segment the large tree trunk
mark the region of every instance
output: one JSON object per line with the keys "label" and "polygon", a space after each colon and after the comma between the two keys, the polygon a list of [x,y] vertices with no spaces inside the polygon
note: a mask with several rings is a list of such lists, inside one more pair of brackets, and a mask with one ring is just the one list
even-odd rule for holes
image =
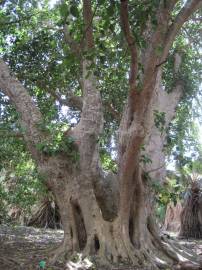
{"label": "large tree trunk", "polygon": [[[63,156],[49,159],[47,163],[40,167],[41,174],[46,175],[48,180],[47,185],[55,195],[56,201],[59,207],[64,231],[64,239],[62,244],[51,256],[51,262],[53,262],[62,254],[68,255],[70,258],[73,253],[81,252],[84,256],[88,255],[92,256],[99,265],[105,265],[118,264],[122,263],[135,265],[139,267],[154,267],[150,269],[164,268],[171,266],[179,260],[176,254],[176,250],[163,239],[160,238],[152,213],[150,190],[141,174],[135,175],[138,179],[140,186],[136,186],[131,204],[131,212],[128,220],[122,220],[116,204],[110,216],[110,203],[105,203],[96,196],[95,188],[92,182],[95,182],[94,177],[97,179],[103,177],[90,172],[86,175],[82,170],[78,170],[78,166],[68,166]],[[182,252],[178,251],[181,256],[186,258],[186,255]]]}
{"label": "large tree trunk", "polygon": [[155,268],[161,265],[161,267],[171,265],[178,260],[175,252],[168,248],[166,243],[163,242],[158,235],[155,223],[153,219],[150,204],[150,193],[149,189],[143,180],[141,174],[137,175],[140,186],[136,187],[133,198],[130,202],[133,206],[130,214],[128,220],[122,220],[122,217],[116,212],[117,217],[111,216],[111,220],[107,219],[105,212],[108,205],[103,205],[101,201],[96,197],[92,177],[101,177],[98,175],[91,175],[85,176],[84,172],[78,171],[76,167],[70,171],[65,168],[65,164],[63,160],[58,158],[54,158],[41,168],[41,173],[48,175],[48,185],[54,193],[58,207],[59,206],[64,232],[64,241],[57,251],[54,251],[51,261],[55,261],[59,255],[64,254],[70,255],[76,252],[81,252],[85,255],[91,255],[99,264],[104,265],[120,263],[133,264],[137,266],[152,266]]}
{"label": "large tree trunk", "polygon": [[[152,124],[150,133],[147,136],[145,140],[145,154],[149,160],[151,161],[145,164],[144,169],[148,174],[149,177],[161,184],[165,182],[166,172],[166,166],[165,162],[166,156],[164,149],[167,142],[166,138],[167,136],[167,130],[170,123],[174,117],[176,112],[177,105],[178,105],[182,96],[183,90],[183,85],[181,81],[177,81],[175,85],[172,90],[168,92],[163,86],[161,80],[161,71],[157,74],[156,90],[152,102],[152,109],[153,114],[151,118],[151,122]],[[174,58],[174,64],[173,77],[178,73],[181,66],[181,57],[179,53],[175,53]],[[162,113],[164,114],[164,122],[162,126],[157,127],[155,121],[155,112]]]}

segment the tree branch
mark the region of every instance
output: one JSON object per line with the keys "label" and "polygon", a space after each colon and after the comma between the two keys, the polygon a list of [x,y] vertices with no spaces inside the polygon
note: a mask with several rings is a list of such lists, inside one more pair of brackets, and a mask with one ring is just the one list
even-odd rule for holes
{"label": "tree branch", "polygon": [[83,9],[84,19],[85,28],[82,39],[81,38],[80,44],[75,41],[71,36],[69,32],[67,24],[64,25],[64,35],[66,43],[69,44],[70,47],[73,52],[77,55],[81,55],[84,45],[84,40],[86,40],[87,44],[87,48],[91,48],[94,47],[93,34],[92,23],[96,12],[97,6],[96,7],[94,11],[95,12],[92,12],[91,5],[91,1],[84,1],[83,5]]}
{"label": "tree branch", "polygon": [[128,1],[126,0],[121,0],[120,12],[120,16],[122,27],[123,32],[129,48],[131,55],[130,77],[129,80],[130,86],[132,89],[135,88],[136,79],[137,75],[138,68],[137,53],[137,49],[134,37],[132,34],[130,27],[129,21],[128,8]]}
{"label": "tree branch", "polygon": [[157,25],[154,31],[151,26],[150,33],[147,39],[148,46],[145,51],[143,61],[144,71],[142,83],[143,85],[143,89],[150,91],[151,86],[153,81],[154,84],[155,82],[155,78],[157,75],[157,68],[155,67],[159,67],[164,63],[166,62],[162,61],[158,61],[161,56],[161,51],[163,48],[163,41],[168,28],[168,24],[171,16],[170,13],[171,13],[170,6],[164,5],[162,0],[162,2],[156,12],[157,21]]}
{"label": "tree branch", "polygon": [[[176,80],[175,84],[170,93],[163,89],[161,79],[161,74],[162,70],[158,70],[158,83],[156,87],[157,89],[153,97],[152,104],[152,115],[151,122],[153,123],[151,130],[145,139],[145,153],[149,158],[153,162],[144,165],[144,169],[147,173],[151,173],[151,177],[154,179],[159,179],[160,182],[165,180],[166,173],[166,169],[161,167],[165,160],[165,154],[163,150],[165,145],[167,141],[166,136],[166,131],[175,114],[176,109],[182,97],[183,93],[183,83],[180,79]],[[165,113],[164,120],[163,128],[161,131],[155,124],[155,115],[153,114],[154,110]],[[175,53],[174,56],[173,77],[176,77],[180,69],[181,63],[181,56],[179,53]],[[158,168],[158,172],[156,169],[154,168]]]}
{"label": "tree branch", "polygon": [[[85,173],[89,174],[90,171],[96,173],[99,167],[99,156],[98,141],[99,137],[103,124],[102,104],[101,99],[100,92],[98,88],[97,81],[93,70],[95,65],[93,57],[90,59],[86,59],[84,56],[82,59],[82,75],[83,97],[83,103],[81,116],[80,120],[78,124],[72,131],[73,135],[76,139],[80,141],[79,147],[80,157],[80,164],[81,168]],[[85,26],[85,48],[88,52],[92,52],[94,48],[93,32],[92,19],[93,15],[92,8],[90,0],[83,0],[83,18]]]}
{"label": "tree branch", "polygon": [[92,49],[94,47],[93,30],[92,22],[93,20],[93,14],[91,6],[91,1],[89,0],[83,0],[83,13],[85,28],[84,32],[86,43],[87,50],[88,49]]}
{"label": "tree branch", "polygon": [[8,96],[15,107],[20,116],[20,119],[24,137],[33,156],[38,159],[40,155],[37,149],[37,144],[41,142],[44,136],[40,131],[37,126],[42,122],[42,116],[39,110],[35,105],[34,102],[26,90],[23,86],[11,73],[8,67],[4,62],[4,61],[0,59],[0,88],[3,93]]}
{"label": "tree branch", "polygon": [[165,164],[163,164],[157,168],[152,169],[148,171],[145,172],[148,174],[152,172],[154,172],[161,169],[161,168],[165,167]]}
{"label": "tree branch", "polygon": [[162,56],[160,62],[163,62],[167,57],[170,49],[176,36],[180,30],[182,26],[195,11],[202,7],[202,1],[200,0],[189,0],[191,1],[187,1],[183,8],[181,10],[176,17],[174,21],[170,27],[169,28],[167,34],[165,38],[164,44],[164,48]]}

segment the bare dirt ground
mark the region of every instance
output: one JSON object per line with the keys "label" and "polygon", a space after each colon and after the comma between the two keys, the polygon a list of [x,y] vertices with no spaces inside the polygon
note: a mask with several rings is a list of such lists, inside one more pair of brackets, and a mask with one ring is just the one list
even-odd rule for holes
{"label": "bare dirt ground", "polygon": [[[0,270],[35,270],[39,269],[39,262],[43,260],[43,261],[47,261],[47,255],[50,248],[56,248],[61,242],[63,238],[63,231],[55,230],[38,229],[30,227],[19,226],[13,227],[4,226],[0,226]],[[44,268],[50,270],[64,269],[64,265],[59,263],[53,268]]]}
{"label": "bare dirt ground", "polygon": [[[20,226],[13,227],[9,226],[1,225],[0,228],[0,270],[35,270],[39,269],[39,261],[47,261],[49,251],[52,249],[57,248],[61,242],[63,238],[63,230],[58,230],[38,229],[30,227]],[[177,242],[181,244],[188,249],[196,252],[200,256],[202,256],[202,240],[182,239],[178,239]],[[52,267],[44,267],[45,270],[65,270],[65,264],[59,261],[56,266]]]}

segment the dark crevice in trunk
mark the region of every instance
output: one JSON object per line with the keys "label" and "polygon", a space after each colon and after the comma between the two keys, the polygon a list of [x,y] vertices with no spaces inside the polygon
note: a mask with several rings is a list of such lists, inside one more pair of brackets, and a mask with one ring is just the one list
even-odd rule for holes
{"label": "dark crevice in trunk", "polygon": [[98,238],[96,234],[94,237],[94,242],[95,252],[98,252],[100,248],[100,243]]}
{"label": "dark crevice in trunk", "polygon": [[74,217],[75,223],[77,234],[78,239],[79,243],[79,249],[82,250],[85,248],[87,241],[87,235],[85,226],[84,221],[83,215],[80,206],[76,203],[72,203]]}
{"label": "dark crevice in trunk", "polygon": [[129,236],[132,243],[133,244],[135,243],[133,243],[134,229],[134,224],[132,214],[129,220]]}

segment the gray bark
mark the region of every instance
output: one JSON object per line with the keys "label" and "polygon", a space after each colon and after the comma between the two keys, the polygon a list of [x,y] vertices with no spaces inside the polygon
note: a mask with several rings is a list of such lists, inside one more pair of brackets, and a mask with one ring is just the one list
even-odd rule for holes
{"label": "gray bark", "polygon": [[[162,183],[165,179],[166,175],[166,171],[165,156],[164,147],[166,143],[167,129],[170,123],[175,115],[177,106],[179,103],[183,93],[183,85],[181,81],[177,81],[173,89],[168,93],[161,83],[161,74],[159,71],[154,97],[153,95],[152,108],[153,114],[151,118],[152,123],[151,132],[147,136],[145,140],[145,153],[152,162],[144,166],[145,171],[148,172],[150,177],[155,180],[159,180]],[[154,118],[154,114],[155,110],[162,113],[165,113],[165,123],[162,131],[155,125]],[[175,55],[175,62],[174,67],[173,76],[178,73],[181,63],[181,57],[177,52]]]}

